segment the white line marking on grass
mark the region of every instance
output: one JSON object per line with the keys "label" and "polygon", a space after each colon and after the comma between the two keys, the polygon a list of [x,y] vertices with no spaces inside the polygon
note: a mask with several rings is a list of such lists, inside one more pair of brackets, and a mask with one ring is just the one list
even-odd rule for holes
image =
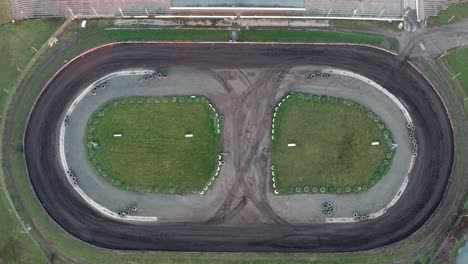
{"label": "white line marking on grass", "polygon": [[460,75],[461,75],[461,72],[457,74],[451,78],[452,80],[456,78]]}
{"label": "white line marking on grass", "polygon": [[271,7],[221,7],[198,7],[194,6],[192,7],[170,7],[171,10],[261,10],[259,11],[263,10],[284,11],[304,11],[307,9],[305,8],[291,8]]}

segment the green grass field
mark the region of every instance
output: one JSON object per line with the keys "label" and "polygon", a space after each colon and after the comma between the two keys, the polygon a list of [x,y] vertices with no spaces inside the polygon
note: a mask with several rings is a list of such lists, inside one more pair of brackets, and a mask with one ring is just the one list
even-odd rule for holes
{"label": "green grass field", "polygon": [[[111,102],[102,107],[91,119],[88,124],[87,139],[88,155],[97,172],[114,185],[126,190],[137,191],[144,191],[185,194],[200,192],[215,174],[218,164],[218,156],[222,151],[222,140],[221,133],[217,133],[216,113],[211,110],[206,99],[199,97],[193,99],[188,96],[177,97],[124,97]],[[185,134],[193,134],[193,138],[186,138]],[[114,137],[115,132],[123,135],[121,137]],[[99,148],[93,147],[93,143],[99,144]]]}
{"label": "green grass field", "polygon": [[[277,112],[272,143],[272,162],[278,191],[282,194],[304,192],[304,187],[308,186],[311,192],[336,192],[341,193],[367,190],[383,176],[391,163],[393,155],[389,150],[382,130],[374,120],[368,116],[368,110],[355,103],[338,98],[333,98],[314,96],[308,94],[294,93],[291,97],[282,103]],[[373,141],[379,141],[381,146],[370,146]],[[288,143],[295,143],[297,147],[288,147]],[[388,165],[382,165],[385,159]],[[300,191],[295,191],[296,187],[300,187]],[[391,155],[387,158],[387,151]]]}
{"label": "green grass field", "polygon": [[11,22],[11,16],[10,1],[8,0],[0,0],[0,25],[3,24]]}
{"label": "green grass field", "polygon": [[[112,24],[110,20],[89,20],[87,28],[83,29],[79,28],[75,25],[73,29],[68,33],[71,35],[82,32],[88,33],[84,38],[80,40],[81,45],[94,46],[104,42],[121,41],[141,41],[150,40],[173,41],[228,41],[230,38],[230,31],[216,30],[194,30],[152,29],[148,29],[144,27],[131,29],[120,29]],[[239,41],[266,42],[331,42],[359,43],[380,46],[384,40],[383,36],[363,33],[344,32],[336,31],[315,31],[293,30],[266,30],[262,31],[256,30],[239,31]],[[398,48],[398,42],[394,39],[389,40],[391,48]]]}
{"label": "green grass field", "polygon": [[468,3],[463,3],[465,4],[458,4],[452,5],[448,8],[447,9],[440,12],[437,16],[429,17],[427,20],[427,25],[431,27],[435,26],[439,26],[456,23],[462,20],[463,19],[468,17]]}
{"label": "green grass field", "polygon": [[358,43],[368,44],[378,46],[382,43],[383,37],[379,35],[375,35],[362,33],[344,32],[322,31],[315,31],[293,30],[288,31],[286,30],[265,30],[263,31],[255,30],[249,31],[241,31],[239,34],[239,41],[272,42],[335,42]]}
{"label": "green grass field", "polygon": [[[5,107],[9,96],[13,93],[12,89],[17,79],[21,73],[17,68],[22,69],[26,66],[36,52],[30,47],[40,48],[48,38],[64,21],[60,19],[53,20],[32,20],[3,25],[0,26],[0,54],[3,56],[0,60],[0,118],[5,119]],[[0,263],[42,263],[46,262],[45,256],[40,248],[34,244],[30,237],[25,233],[15,216],[7,201],[4,191],[0,189]],[[8,10],[7,21],[2,21],[5,17],[4,15],[9,8],[9,1],[1,1],[0,2],[0,23],[10,21]],[[1,188],[7,188],[2,185]]]}
{"label": "green grass field", "polygon": [[455,78],[459,81],[465,92],[468,96],[468,47],[457,49],[456,49],[446,56],[446,59],[452,71],[455,75],[459,75]]}
{"label": "green grass field", "polygon": [[389,21],[377,21],[355,20],[343,20],[337,19],[339,20],[329,20],[330,25],[335,29],[350,29],[357,32],[367,29],[386,30],[390,30],[396,32],[402,31],[398,29],[399,21],[387,22]]}
{"label": "green grass field", "polygon": [[[23,21],[11,24],[0,26],[0,54],[2,54],[0,61],[0,106],[4,106],[6,98],[9,94],[10,90],[14,85],[23,68],[27,65],[36,52],[33,48],[38,50],[50,36],[64,21],[60,19],[55,19],[51,20],[39,20]],[[4,109],[0,108],[0,115],[3,115]]]}
{"label": "green grass field", "polygon": [[0,263],[39,263],[45,261],[45,260],[40,248],[33,244],[32,240],[30,238],[24,231],[12,212],[10,207],[7,202],[4,192],[0,191],[0,234]]}

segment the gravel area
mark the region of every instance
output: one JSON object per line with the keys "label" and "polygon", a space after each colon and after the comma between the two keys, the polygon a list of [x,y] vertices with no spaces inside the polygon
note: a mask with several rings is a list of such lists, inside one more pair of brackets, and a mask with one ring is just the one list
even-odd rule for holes
{"label": "gravel area", "polygon": [[[229,152],[232,136],[229,132],[231,124],[229,115],[231,104],[225,97],[227,93],[226,88],[222,86],[219,80],[225,80],[229,87],[240,94],[248,88],[248,84],[260,75],[261,71],[255,69],[235,70],[194,70],[190,68],[178,67],[169,69],[170,74],[167,79],[144,80],[143,76],[136,75],[114,77],[108,80],[108,88],[98,90],[96,95],[87,95],[76,107],[70,119],[65,138],[66,153],[68,164],[79,178],[80,187],[94,200],[103,206],[113,211],[122,210],[134,204],[138,205],[137,215],[146,216],[157,216],[159,221],[181,221],[188,218],[195,222],[204,221],[212,208],[218,207],[233,180],[231,176],[234,169],[230,161]],[[136,193],[123,191],[112,186],[96,175],[86,159],[83,139],[87,120],[101,105],[116,98],[124,96],[188,95],[191,94],[204,95],[210,99],[225,117],[224,136],[226,155],[226,163],[212,189],[206,195],[192,195],[186,196]],[[269,192],[267,196],[274,211],[289,222],[323,222],[321,204],[326,201],[334,202],[335,217],[351,217],[354,211],[364,214],[377,211],[389,203],[402,183],[408,169],[411,153],[405,119],[396,105],[382,93],[368,84],[350,77],[333,75],[330,79],[305,80],[304,76],[309,72],[325,69],[321,67],[297,67],[290,70],[286,75],[276,95],[276,100],[291,90],[348,98],[368,107],[380,116],[391,130],[398,145],[393,165],[387,175],[375,186],[366,192],[356,194],[338,195],[334,194],[310,195],[276,196]]]}

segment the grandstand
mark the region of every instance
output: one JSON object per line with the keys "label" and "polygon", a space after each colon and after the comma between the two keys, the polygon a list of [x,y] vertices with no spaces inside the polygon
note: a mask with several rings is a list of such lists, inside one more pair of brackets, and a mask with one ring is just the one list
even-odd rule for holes
{"label": "grandstand", "polygon": [[170,10],[171,0],[10,0],[12,11],[12,18],[18,20],[32,18],[57,17],[67,17],[71,16],[84,17],[101,17],[136,16],[149,16],[164,15]]}
{"label": "grandstand", "polygon": [[437,14],[439,10],[447,8],[452,3],[464,2],[468,0],[298,0],[271,1],[257,0],[199,0],[193,1],[185,0],[61,0],[10,0],[13,19],[18,20],[33,18],[60,17],[76,17],[80,18],[105,17],[153,17],[176,16],[275,16],[312,17],[322,18],[326,17],[333,18],[375,19],[390,20],[401,20],[409,9],[418,10],[418,18],[423,19],[428,16]]}
{"label": "grandstand", "polygon": [[337,0],[314,0],[312,1],[306,1],[306,10],[311,15],[342,17],[366,17],[389,18],[401,18],[404,14],[405,7],[402,0],[359,0],[355,1]]}

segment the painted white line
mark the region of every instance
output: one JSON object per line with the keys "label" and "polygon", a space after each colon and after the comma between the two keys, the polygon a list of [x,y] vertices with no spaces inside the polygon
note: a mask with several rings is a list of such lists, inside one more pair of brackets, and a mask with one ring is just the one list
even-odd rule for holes
{"label": "painted white line", "polygon": [[378,17],[379,18],[380,18],[384,12],[386,10],[384,9],[383,8]]}
{"label": "painted white line", "polygon": [[456,78],[460,75],[461,75],[461,72],[457,74],[451,78],[452,80]]}
{"label": "painted white line", "polygon": [[[326,69],[323,71],[327,71],[333,73],[355,78],[371,85],[383,93],[388,97],[398,106],[400,110],[403,114],[408,124],[414,125],[409,113],[405,107],[400,100],[387,90],[378,84],[371,80],[363,76],[349,71],[332,69]],[[409,167],[403,182],[398,191],[391,201],[385,207],[378,211],[370,214],[370,219],[374,219],[381,216],[387,212],[391,207],[395,205],[405,190],[407,186],[409,179],[408,177],[414,165],[415,160],[415,156],[412,155]],[[336,223],[353,222],[357,222],[352,218],[326,218],[326,223]]]}
{"label": "painted white line", "polygon": [[72,17],[76,17],[75,16],[71,8],[69,7],[67,7],[70,12]]}
{"label": "painted white line", "polygon": [[307,9],[305,8],[291,8],[271,7],[194,7],[172,7],[171,5],[170,9],[173,10],[245,10],[274,11],[304,11]]}
{"label": "painted white line", "polygon": [[353,219],[355,218],[347,218],[343,217],[341,218],[338,217],[334,218],[327,218],[324,220],[328,223],[343,223],[356,222],[358,221]]}
{"label": "painted white line", "polygon": [[332,69],[326,69],[323,71],[325,71],[346,76],[355,78],[371,85],[383,93],[393,101],[399,108],[402,112],[408,124],[413,124],[411,117],[409,113],[398,98],[397,98],[391,93],[387,90],[375,82],[363,76],[349,71]]}
{"label": "painted white line", "polygon": [[[61,125],[59,141],[59,145],[60,159],[62,166],[64,170],[64,174],[76,192],[93,208],[97,211],[106,216],[115,219],[123,221],[141,221],[150,222],[157,221],[159,218],[152,216],[134,216],[128,215],[124,217],[119,216],[118,214],[99,204],[89,197],[79,186],[79,184],[74,184],[71,178],[67,173],[70,169],[67,163],[65,152],[64,142],[65,134],[65,130],[64,119]],[[65,114],[69,117],[77,105],[87,94],[91,92],[95,85],[103,81],[117,76],[132,75],[144,75],[153,72],[149,70],[133,70],[131,71],[121,71],[112,73],[101,78],[94,82],[81,92],[77,98],[73,102]]]}
{"label": "painted white line", "polygon": [[426,49],[423,43],[420,41],[418,44],[423,51]]}

